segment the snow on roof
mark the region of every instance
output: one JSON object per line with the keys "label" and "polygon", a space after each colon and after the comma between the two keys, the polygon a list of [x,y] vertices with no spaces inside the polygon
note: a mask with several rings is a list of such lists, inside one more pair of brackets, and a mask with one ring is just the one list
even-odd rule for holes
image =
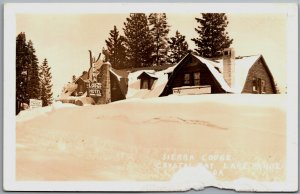
{"label": "snow on roof", "polygon": [[185,58],[190,54],[186,54],[179,62],[174,65],[170,67],[165,70],[164,69],[164,73],[172,73],[177,66],[185,59],[183,58]]}
{"label": "snow on roof", "polygon": [[[157,72],[153,70],[142,70],[131,73],[129,73],[128,78],[128,91],[126,97],[127,98],[149,98],[158,97],[162,92],[168,80],[168,76],[162,71]],[[153,85],[151,90],[145,89],[140,89],[140,81],[138,78],[138,76],[142,74],[143,72],[149,74],[158,78],[158,79],[154,81]]]}
{"label": "snow on roof", "polygon": [[[245,84],[247,77],[248,74],[250,69],[254,64],[262,55],[250,55],[252,56],[237,57],[235,60],[235,85],[233,89],[235,93],[241,93]],[[218,60],[218,65],[221,70],[223,70],[223,60],[221,59],[222,60]]]}
{"label": "snow on roof", "polygon": [[153,78],[157,79],[158,78],[155,74],[155,72],[146,72],[144,71],[136,78],[139,79],[141,78],[139,77],[143,74],[145,74]]}
{"label": "snow on roof", "polygon": [[73,83],[67,83],[69,84],[65,85],[63,90],[59,96],[58,99],[62,99],[67,98],[77,89],[77,84]]}
{"label": "snow on roof", "polygon": [[216,79],[218,81],[222,88],[223,89],[227,92],[233,92],[232,87],[231,89],[225,80],[223,76],[224,75],[220,73],[215,67],[216,67],[216,63],[207,59],[203,58],[199,56],[193,55],[195,57],[200,60],[203,64],[205,64],[212,74]]}

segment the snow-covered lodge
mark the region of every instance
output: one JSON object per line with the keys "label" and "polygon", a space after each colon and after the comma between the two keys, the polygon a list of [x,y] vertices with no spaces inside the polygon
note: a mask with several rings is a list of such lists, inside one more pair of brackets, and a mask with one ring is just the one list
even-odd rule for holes
{"label": "snow-covered lodge", "polygon": [[[224,50],[222,59],[213,60],[201,57],[191,53],[187,54],[178,64],[153,67],[118,70],[113,69],[110,64],[101,61],[99,56],[96,61],[90,52],[90,67],[88,71],[83,73],[74,83],[68,85],[60,96],[58,100],[65,102],[72,102],[80,105],[85,104],[100,104],[107,103],[128,98],[148,98],[166,96],[171,94],[180,95],[191,95],[221,93],[243,93],[266,94],[276,94],[276,89],[274,79],[262,55],[256,55],[240,57],[235,57],[234,49],[230,48]],[[97,88],[96,82],[99,84]]]}

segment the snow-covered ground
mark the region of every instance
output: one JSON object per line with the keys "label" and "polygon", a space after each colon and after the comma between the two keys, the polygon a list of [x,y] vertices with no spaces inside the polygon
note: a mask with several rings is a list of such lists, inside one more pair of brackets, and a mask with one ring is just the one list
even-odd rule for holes
{"label": "snow-covered ground", "polygon": [[101,180],[105,181],[116,180],[140,180],[145,181],[168,180],[177,180],[178,172],[184,167],[196,167],[200,165],[207,169],[203,176],[220,180],[234,180],[242,177],[262,181],[280,181],[285,179],[286,145],[286,95],[236,95],[216,94],[215,95],[171,96],[158,98],[138,99],[133,98],[105,105],[85,106],[78,106],[66,104],[57,104],[37,110],[28,110],[17,116],[16,143],[16,176],[17,180]]}

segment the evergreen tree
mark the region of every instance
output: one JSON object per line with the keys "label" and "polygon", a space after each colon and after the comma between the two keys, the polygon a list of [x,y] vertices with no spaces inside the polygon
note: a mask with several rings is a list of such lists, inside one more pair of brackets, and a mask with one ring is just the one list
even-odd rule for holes
{"label": "evergreen tree", "polygon": [[151,66],[152,64],[153,42],[153,40],[150,32],[146,15],[143,13],[131,13],[124,24],[125,27],[123,28],[125,36],[125,40],[126,52],[128,60],[129,65],[132,67],[140,67]]}
{"label": "evergreen tree", "polygon": [[38,99],[40,93],[39,89],[38,60],[35,54],[35,50],[31,41],[26,42],[26,36],[24,32],[21,32],[16,38],[16,114],[21,110],[24,103],[29,104],[29,99],[33,98],[34,99]]}
{"label": "evergreen tree", "polygon": [[25,103],[29,104],[29,95],[27,89],[26,91],[27,84],[27,80],[29,64],[30,64],[28,50],[26,41],[26,37],[25,33],[21,32],[16,38],[16,115],[20,112],[22,104]]}
{"label": "evergreen tree", "polygon": [[48,63],[47,59],[44,59],[44,60],[41,67],[40,73],[40,77],[41,83],[40,81],[41,91],[41,99],[43,104],[41,105],[46,106],[47,106],[51,104],[52,102],[52,94],[53,96],[52,90],[52,86],[51,82],[52,76],[50,71],[51,69],[48,64]]}
{"label": "evergreen tree", "polygon": [[[124,45],[125,41],[125,39],[124,37],[119,35],[119,31],[118,31],[116,26],[114,26],[114,29],[110,31],[108,40],[105,40],[107,47],[107,49],[108,53],[106,52],[102,52],[104,53],[106,61],[109,61],[112,65],[113,68],[118,69],[126,68],[126,49]],[[105,55],[105,54],[107,54],[109,55]]]}
{"label": "evergreen tree", "polygon": [[199,37],[191,39],[194,41],[197,48],[195,49],[200,56],[209,58],[213,58],[222,56],[222,52],[225,48],[229,48],[233,41],[233,39],[229,39],[228,32],[226,32],[226,28],[229,22],[227,20],[227,16],[223,13],[202,13],[202,18],[195,18],[198,23],[201,25],[194,29],[196,30],[196,31],[199,35]]}
{"label": "evergreen tree", "polygon": [[175,36],[170,38],[170,42],[169,40],[168,42],[170,46],[170,53],[168,58],[168,62],[172,64],[179,62],[189,51],[188,48],[188,44],[185,39],[185,36],[181,35],[178,30],[175,35]]}
{"label": "evergreen tree", "polygon": [[40,97],[40,89],[39,85],[40,85],[39,75],[39,71],[38,60],[35,54],[36,51],[35,50],[33,46],[33,44],[31,40],[29,40],[27,45],[29,56],[30,63],[28,64],[30,65],[28,71],[28,77],[27,90],[29,95],[29,99],[39,99]]}
{"label": "evergreen tree", "polygon": [[165,13],[151,13],[148,18],[150,29],[151,34],[153,38],[154,48],[154,50],[152,54],[153,60],[153,65],[156,66],[162,65],[166,63],[167,61],[167,56],[169,48],[168,44],[168,40],[169,26],[167,23],[167,18]]}

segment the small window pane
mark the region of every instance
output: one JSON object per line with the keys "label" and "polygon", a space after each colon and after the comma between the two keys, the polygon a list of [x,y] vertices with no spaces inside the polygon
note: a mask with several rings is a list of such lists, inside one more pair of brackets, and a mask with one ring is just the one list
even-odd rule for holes
{"label": "small window pane", "polygon": [[184,74],[184,84],[188,85],[189,83],[190,85],[190,74]]}
{"label": "small window pane", "polygon": [[256,92],[257,90],[257,80],[258,79],[254,78],[253,79],[252,86],[253,84],[252,88],[253,92]]}
{"label": "small window pane", "polygon": [[148,89],[148,80],[142,80],[142,89]]}
{"label": "small window pane", "polygon": [[265,80],[261,80],[261,84],[262,92],[266,92],[266,87]]}
{"label": "small window pane", "polygon": [[195,74],[194,72],[194,85],[200,85],[200,72],[196,72]]}
{"label": "small window pane", "polygon": [[194,79],[200,79],[200,72],[196,72],[195,74],[194,72]]}

